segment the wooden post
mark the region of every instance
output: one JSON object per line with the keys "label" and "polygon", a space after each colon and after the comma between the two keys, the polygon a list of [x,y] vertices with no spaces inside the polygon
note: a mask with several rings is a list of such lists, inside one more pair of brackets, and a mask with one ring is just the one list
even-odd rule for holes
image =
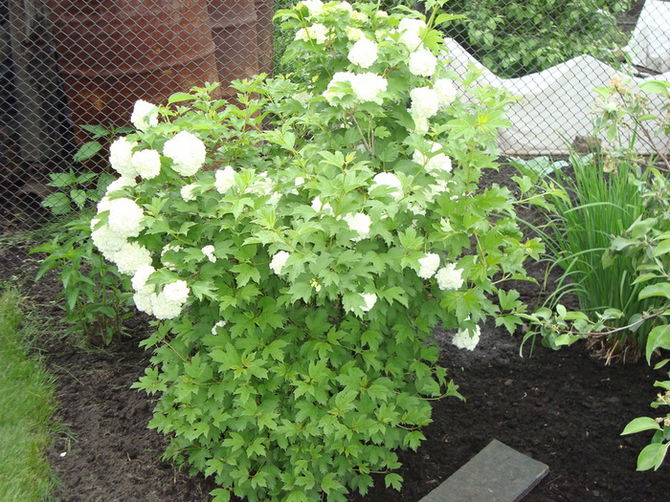
{"label": "wooden post", "polygon": [[9,0],[9,18],[11,53],[15,79],[15,113],[21,160],[28,163],[42,163],[54,158],[59,150],[59,129],[57,108],[58,74],[56,68],[48,13],[45,6],[41,0]]}

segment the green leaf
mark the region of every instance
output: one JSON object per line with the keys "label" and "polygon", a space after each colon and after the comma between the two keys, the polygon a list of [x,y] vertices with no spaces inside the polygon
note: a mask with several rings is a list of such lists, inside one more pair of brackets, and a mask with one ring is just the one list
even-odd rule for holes
{"label": "green leaf", "polygon": [[646,345],[646,358],[648,363],[650,363],[651,356],[657,348],[670,349],[670,325],[661,325],[653,328],[649,334]]}
{"label": "green leaf", "polygon": [[646,299],[652,297],[664,297],[670,299],[670,283],[666,282],[663,282],[650,285],[644,288],[639,294],[638,298],[641,300]]}
{"label": "green leaf", "polygon": [[397,491],[400,491],[402,488],[403,477],[396,473],[390,473],[385,475],[384,479],[385,485],[387,488],[391,487]]}
{"label": "green leaf", "polygon": [[229,502],[231,496],[230,492],[226,489],[222,488],[217,488],[208,493],[213,496],[212,502]]}
{"label": "green leaf", "polygon": [[168,104],[172,104],[196,99],[197,98],[193,95],[188,93],[182,92],[178,92],[173,94],[168,98]]}
{"label": "green leaf", "polygon": [[111,132],[103,126],[99,125],[81,125],[80,127],[84,130],[92,134],[94,139],[96,139],[107,136]]}
{"label": "green leaf", "polygon": [[637,460],[637,471],[643,471],[653,468],[656,470],[661,466],[666,455],[670,443],[666,442],[667,443],[653,443],[646,446],[640,453]]}
{"label": "green leaf", "polygon": [[636,433],[646,430],[659,430],[660,426],[654,419],[647,417],[638,417],[629,422],[621,433],[621,435],[624,435]]}
{"label": "green leaf", "polygon": [[51,212],[55,215],[61,215],[69,213],[71,211],[71,207],[70,200],[66,194],[61,192],[56,192],[46,197],[42,202],[42,206],[49,208]]}
{"label": "green leaf", "polygon": [[653,256],[656,257],[666,254],[670,252],[670,240],[662,240],[653,250]]}
{"label": "green leaf", "polygon": [[97,154],[102,148],[102,144],[97,141],[91,141],[83,144],[73,157],[74,162],[83,162],[91,158]]}
{"label": "green leaf", "polygon": [[83,190],[78,189],[74,189],[70,191],[70,198],[79,209],[83,208],[88,198],[87,193]]}

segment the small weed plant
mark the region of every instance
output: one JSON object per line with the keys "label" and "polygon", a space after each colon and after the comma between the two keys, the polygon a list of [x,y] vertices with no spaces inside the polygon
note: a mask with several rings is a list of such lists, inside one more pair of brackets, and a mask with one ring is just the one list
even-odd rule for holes
{"label": "small weed plant", "polygon": [[[647,98],[623,82],[613,81],[611,87],[597,90],[603,99],[603,110],[597,121],[597,127],[612,148],[601,160],[602,170],[596,165],[587,173],[584,188],[578,187],[581,165],[575,167],[576,182],[567,186],[566,195],[555,205],[564,211],[558,219],[565,244],[549,246],[555,250],[554,259],[570,274],[576,269],[581,283],[575,290],[589,310],[571,312],[558,303],[554,309],[543,308],[528,316],[532,327],[526,338],[541,334],[546,345],[556,348],[582,339],[605,342],[608,357],[634,345],[651,363],[654,356],[670,349],[670,198],[668,145],[663,143],[652,158],[642,159],[634,152],[638,141],[654,149],[662,139],[655,129],[670,135],[670,83],[661,81],[650,81],[640,85],[640,90],[661,96],[665,104],[660,113],[649,107]],[[649,430],[654,432],[651,443],[641,451],[637,461],[638,470],[659,469],[670,446],[670,413],[664,416],[636,418],[625,427],[623,435]],[[661,391],[652,405],[654,409],[670,405],[670,380],[654,382]],[[599,271],[592,278],[585,259],[596,254],[601,257],[589,265]],[[587,229],[601,229],[582,243],[568,233],[574,232],[584,240]],[[664,359],[655,364],[655,369],[662,369],[670,360]],[[572,221],[572,212],[583,214],[578,220]],[[598,192],[605,188],[607,196],[600,199]],[[570,200],[570,187],[579,197]],[[572,240],[579,244],[572,249]]]}
{"label": "small weed plant", "polygon": [[[431,422],[431,400],[460,394],[437,362],[439,350],[430,334],[437,323],[454,332],[453,344],[472,351],[488,318],[514,332],[524,308],[516,291],[499,289],[506,281],[526,278],[523,262],[543,252],[538,240],[525,240],[516,220],[516,200],[506,187],[478,185],[483,168],[495,168],[497,130],[507,124],[503,114],[508,98],[494,89],[477,87],[473,77],[456,82],[437,59],[443,38],[434,28],[452,19],[438,12],[442,2],[427,1],[428,18],[412,10],[389,14],[370,4],[309,0],[277,13],[277,19],[292,38],[284,56],[303,71],[297,77],[237,82],[237,105],[211,98],[215,84],[171,96],[166,107],[138,101],[131,119],[138,130],[113,142],[109,160],[120,176],[108,189],[91,224],[93,243],[131,281],[136,308],[155,317],[156,331],[142,343],[153,351],[151,366],[135,386],[159,396],[151,426],[172,438],[165,456],[215,479],[215,501],[228,501],[232,493],[251,501],[345,501],[350,490],[366,493],[376,473],[397,490],[402,486],[396,449],[416,449],[424,438],[421,428]],[[522,190],[530,189],[530,180],[524,177]]]}
{"label": "small weed plant", "polygon": [[[68,332],[77,337],[83,337],[84,342],[103,347],[118,339],[123,333],[123,320],[130,315],[131,295],[126,291],[130,280],[118,272],[116,267],[106,261],[96,249],[91,239],[90,221],[92,216],[92,205],[100,200],[114,177],[108,174],[85,173],[80,175],[71,171],[51,174],[51,186],[58,189],[42,202],[54,215],[67,218],[64,223],[59,223],[50,240],[31,250],[34,253],[47,253],[34,280],[39,281],[49,272],[56,271],[61,279],[63,306],[65,313],[64,321],[69,325]],[[78,158],[84,157],[79,151]]]}

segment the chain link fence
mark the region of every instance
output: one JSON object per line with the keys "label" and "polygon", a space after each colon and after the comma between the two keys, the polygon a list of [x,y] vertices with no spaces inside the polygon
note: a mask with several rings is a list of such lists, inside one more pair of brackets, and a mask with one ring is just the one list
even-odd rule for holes
{"label": "chain link fence", "polygon": [[[73,156],[79,147],[90,140],[97,124],[111,129],[125,127],[133,104],[138,98],[157,103],[164,102],[169,94],[211,81],[227,82],[259,73],[294,71],[289,63],[275,64],[287,41],[285,34],[273,33],[272,12],[291,4],[289,0],[51,0],[0,0],[0,232],[32,227],[48,213],[39,203],[49,194],[49,173],[68,171],[82,172],[101,169],[101,162],[74,163]],[[662,8],[670,3],[658,0],[570,0],[450,0],[445,9],[467,17],[444,28],[450,47],[449,63],[457,73],[471,63],[485,65],[484,78],[521,96],[524,105],[512,112],[512,121],[520,125],[509,132],[500,145],[506,152],[517,154],[559,153],[573,134],[560,129],[566,123],[565,110],[583,109],[582,130],[588,130],[591,119],[586,115],[593,102],[592,87],[626,69],[651,77],[669,71],[670,59],[670,13],[665,19],[652,15],[641,28],[637,18],[651,3]],[[387,0],[381,3],[387,10],[401,3],[420,9],[422,3]],[[636,50],[622,50],[631,44],[632,31]],[[565,100],[574,100],[573,106],[565,108]],[[570,63],[569,69],[554,70]]]}

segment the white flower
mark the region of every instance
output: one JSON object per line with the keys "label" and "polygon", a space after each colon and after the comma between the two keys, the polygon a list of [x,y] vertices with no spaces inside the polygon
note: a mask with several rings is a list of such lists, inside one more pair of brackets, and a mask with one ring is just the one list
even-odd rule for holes
{"label": "white flower", "polygon": [[144,215],[143,211],[133,200],[126,198],[119,198],[109,201],[109,207],[108,226],[114,231],[125,237],[134,237],[138,235],[141,229],[141,225]]}
{"label": "white flower", "polygon": [[435,273],[439,267],[440,263],[440,256],[434,253],[429,253],[422,258],[418,260],[419,265],[420,269],[417,275],[421,278],[428,279],[432,277]]}
{"label": "white flower", "polygon": [[160,156],[157,151],[150,149],[144,149],[134,153],[131,159],[131,164],[134,170],[144,179],[151,179],[157,176],[160,172],[161,163],[160,162]]}
{"label": "white flower", "polygon": [[452,163],[450,157],[449,157],[443,153],[434,153],[439,152],[443,149],[443,146],[434,142],[428,142],[431,147],[431,152],[433,155],[426,156],[418,150],[415,150],[413,154],[413,161],[425,167],[427,172],[441,171],[446,172],[451,172],[452,168]]}
{"label": "white flower", "polygon": [[333,5],[332,8],[334,10],[340,10],[349,12],[353,12],[353,8],[351,4],[346,1],[342,1],[338,3]]}
{"label": "white flower", "polygon": [[310,15],[313,16],[319,15],[323,9],[323,2],[320,0],[302,0],[297,6],[303,6],[307,7]]}
{"label": "white flower", "polygon": [[387,12],[382,10],[378,10],[377,12],[377,16],[383,18],[387,18],[389,16]]}
{"label": "white flower", "polygon": [[173,163],[172,167],[175,171],[183,176],[190,176],[196,173],[202,166],[206,159],[206,148],[203,142],[198,138],[192,134],[186,131],[181,131],[171,139],[164,144],[163,150],[163,154],[172,159]]}
{"label": "white flower", "polygon": [[214,253],[216,248],[212,245],[205,245],[201,250],[201,251],[207,258],[210,262],[214,263],[218,260]]}
{"label": "white flower", "polygon": [[437,95],[438,100],[438,104],[441,109],[446,107],[452,103],[455,99],[457,95],[457,90],[453,83],[450,79],[437,79],[433,86],[433,88]]}
{"label": "white flower", "polygon": [[468,329],[460,330],[453,336],[452,341],[453,344],[460,349],[474,350],[479,342],[481,333],[479,325],[476,325],[472,333]]}
{"label": "white flower", "polygon": [[131,123],[138,129],[143,131],[158,124],[158,106],[143,100],[139,100],[135,103],[131,118]]}
{"label": "white flower", "polygon": [[345,28],[345,33],[348,39],[348,40],[356,42],[364,38],[365,36],[364,32],[360,29],[359,28],[351,27],[349,27],[349,26]]}
{"label": "white flower", "polygon": [[351,48],[348,54],[348,58],[350,62],[363,68],[369,68],[376,61],[378,54],[378,49],[376,43],[366,38],[362,38],[355,43]]}
{"label": "white flower", "polygon": [[224,327],[226,325],[226,321],[224,320],[220,320],[216,322],[211,329],[211,334],[215,336],[217,333],[218,328]]}
{"label": "white flower", "polygon": [[156,301],[157,295],[153,293],[138,292],[133,295],[133,300],[136,306],[139,311],[144,312],[150,315],[153,315],[153,305]]}
{"label": "white flower", "polygon": [[350,81],[352,89],[359,101],[365,102],[370,101],[378,104],[382,104],[383,100],[379,95],[387,90],[388,83],[387,80],[379,75],[372,73],[362,73],[354,76]]}
{"label": "white flower", "polygon": [[130,141],[125,137],[120,137],[110,145],[110,155],[109,159],[112,168],[118,172],[123,177],[130,178],[134,178],[138,175],[131,163],[133,149],[138,143]]}
{"label": "white flower", "polygon": [[153,287],[147,285],[146,283],[149,277],[155,272],[155,268],[150,265],[141,265],[137,270],[133,276],[131,282],[133,289],[138,293],[144,293],[148,294],[153,292]]}
{"label": "white flower", "polygon": [[449,263],[438,271],[436,276],[438,287],[442,290],[451,290],[458,289],[463,285],[464,281],[462,277],[463,269],[457,268],[455,264]]}
{"label": "white flower", "polygon": [[401,33],[400,40],[408,49],[413,50],[417,49],[421,43],[420,31],[427,27],[424,21],[418,19],[404,18],[399,22],[398,31]]}
{"label": "white flower", "polygon": [[414,215],[421,216],[426,214],[426,210],[420,205],[416,203],[408,203],[407,208],[410,212],[414,214]]}
{"label": "white flower", "polygon": [[164,286],[162,294],[168,301],[173,302],[180,304],[185,303],[188,298],[190,290],[185,280],[178,280],[168,284]]}
{"label": "white flower", "polygon": [[428,87],[418,87],[420,88],[415,88],[410,91],[411,103],[410,113],[413,115],[429,118],[436,114],[438,111],[438,101],[436,92]]}
{"label": "white flower", "polygon": [[183,303],[181,303],[169,300],[163,293],[151,297],[151,307],[153,315],[158,319],[164,320],[177,318],[181,314]]}
{"label": "white flower", "polygon": [[290,255],[287,251],[278,251],[272,258],[271,262],[269,266],[270,268],[275,274],[280,275],[281,271],[284,266]]}
{"label": "white flower", "polygon": [[302,186],[304,183],[304,177],[296,177],[294,181],[296,187],[298,186]]}
{"label": "white flower", "polygon": [[343,218],[348,225],[350,229],[358,234],[357,237],[352,238],[353,241],[358,241],[367,238],[369,234],[371,224],[371,220],[369,216],[363,213],[357,213],[353,214],[346,214]]}
{"label": "white flower", "polygon": [[120,273],[133,276],[143,265],[151,265],[151,255],[149,250],[137,243],[125,242],[119,250],[113,253],[110,260],[116,265]]}
{"label": "white flower", "polygon": [[375,294],[371,293],[363,293],[365,294],[361,294],[361,296],[364,302],[364,305],[360,308],[365,312],[367,312],[371,310],[374,306],[377,300],[377,296]]}
{"label": "white flower", "polygon": [[351,84],[351,81],[355,74],[350,72],[336,72],[333,76],[326,89],[323,93],[323,95],[330,105],[334,105],[334,98],[341,98],[348,92],[334,89],[335,85],[341,83],[345,82]]}
{"label": "white flower", "polygon": [[217,170],[215,173],[215,181],[214,185],[217,191],[222,194],[229,190],[233,186],[235,182],[235,176],[236,172],[232,167],[228,165],[222,170]]}
{"label": "white flower", "polygon": [[312,201],[311,205],[312,209],[316,212],[321,212],[328,215],[332,215],[332,208],[329,203],[323,204],[320,197],[316,196]]}
{"label": "white flower", "polygon": [[198,184],[190,184],[183,186],[180,190],[180,194],[183,200],[189,202],[187,201],[192,201],[196,199],[196,197],[194,193],[194,191],[198,186]]}
{"label": "white flower", "polygon": [[324,44],[326,41],[328,33],[326,26],[320,23],[316,23],[306,28],[302,28],[297,31],[295,35],[294,40],[301,40],[306,41],[313,40],[317,44]]}
{"label": "white flower", "polygon": [[409,70],[414,75],[428,77],[432,76],[435,72],[437,60],[430,50],[426,49],[420,49],[411,53],[409,57]]}
{"label": "white flower", "polygon": [[448,189],[448,182],[444,180],[437,180],[435,184],[428,185],[425,195],[428,202],[432,202],[437,196],[447,191]]}
{"label": "white flower", "polygon": [[389,192],[394,198],[398,199],[402,198],[403,194],[402,186],[401,182],[395,174],[387,172],[377,173],[373,178],[373,184],[369,187],[369,191],[371,191],[378,187],[383,186],[389,187],[393,189]]}
{"label": "white flower", "polygon": [[113,254],[121,249],[122,246],[127,243],[125,237],[110,229],[109,225],[104,225],[96,229],[93,228],[99,220],[93,218],[92,223],[92,232],[91,236],[94,244],[103,255],[107,259],[111,261]]}
{"label": "white flower", "polygon": [[107,186],[105,194],[106,196],[114,192],[122,189],[126,187],[131,187],[137,185],[137,183],[134,178],[129,178],[121,176]]}
{"label": "white flower", "polygon": [[355,11],[353,11],[350,16],[352,20],[363,23],[364,22],[365,22],[369,19],[367,15],[361,12]]}

